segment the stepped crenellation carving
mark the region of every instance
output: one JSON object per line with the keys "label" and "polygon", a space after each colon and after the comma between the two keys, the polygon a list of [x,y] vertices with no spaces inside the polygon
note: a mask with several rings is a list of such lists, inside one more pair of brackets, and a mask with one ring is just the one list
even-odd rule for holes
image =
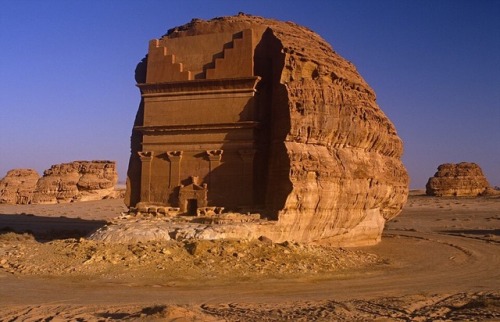
{"label": "stepped crenellation carving", "polygon": [[184,71],[183,64],[179,62],[176,62],[176,56],[173,54],[169,54],[167,47],[163,46],[158,38],[150,41],[148,59],[148,70],[146,76],[146,83],[156,83],[176,81],[184,81],[193,79],[191,71]]}

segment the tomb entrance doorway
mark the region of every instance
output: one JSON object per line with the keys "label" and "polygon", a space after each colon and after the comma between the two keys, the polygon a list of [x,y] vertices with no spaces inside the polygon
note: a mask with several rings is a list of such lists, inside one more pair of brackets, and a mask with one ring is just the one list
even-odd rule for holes
{"label": "tomb entrance doorway", "polygon": [[187,199],[187,203],[186,210],[187,214],[191,216],[195,216],[197,215],[198,203],[197,199]]}

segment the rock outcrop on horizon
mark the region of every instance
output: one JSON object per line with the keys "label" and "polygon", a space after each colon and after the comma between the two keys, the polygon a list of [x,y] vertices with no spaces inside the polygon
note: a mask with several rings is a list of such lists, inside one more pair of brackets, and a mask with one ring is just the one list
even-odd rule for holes
{"label": "rock outcrop on horizon", "polygon": [[33,196],[33,204],[51,204],[55,203],[77,201],[100,200],[112,194],[118,179],[115,162],[113,161],[77,161],[69,163],[65,163],[54,165],[49,169],[44,171],[43,177],[38,180]]}
{"label": "rock outcrop on horizon", "polygon": [[434,176],[429,179],[426,185],[426,194],[430,196],[448,197],[452,196],[465,197],[470,197],[479,196],[485,194],[490,188],[489,184],[480,167],[476,163],[463,162],[456,164],[448,163],[440,165]]}
{"label": "rock outcrop on horizon", "polygon": [[31,169],[15,169],[8,172],[5,178],[0,181],[0,203],[13,204],[52,204],[65,202],[99,200],[107,198],[113,198],[122,197],[121,191],[115,191],[115,187],[118,177],[116,170],[116,165],[114,161],[75,161],[75,162],[52,165],[50,169],[44,171],[43,177],[40,177],[36,171]]}
{"label": "rock outcrop on horizon", "polygon": [[0,180],[0,204],[28,204],[32,202],[33,192],[40,177],[36,171],[32,169],[14,169],[7,172],[6,176]]}
{"label": "rock outcrop on horizon", "polygon": [[[208,207],[211,200],[221,200],[212,206],[233,207],[232,199],[220,197],[224,195],[239,198],[255,192],[245,205],[260,211],[273,223],[254,234],[264,234],[275,241],[326,242],[343,245],[367,245],[379,242],[385,222],[398,215],[407,199],[409,178],[401,159],[403,146],[394,126],[377,104],[374,91],[359,74],[354,65],[337,54],[327,42],[311,30],[293,23],[241,14],[209,20],[193,19],[190,23],[172,29],[160,39],[150,42],[150,54],[136,68],[136,77],[143,96],[132,134],[132,154],[129,165],[126,203],[132,207],[149,203],[183,208],[175,192],[184,187],[177,182],[187,182],[191,171],[202,180],[197,189],[208,189]],[[194,121],[181,113],[189,108],[180,108],[179,101],[186,102],[185,97],[173,98],[179,95],[209,95],[212,100],[220,92],[230,99],[232,94],[240,100],[242,91],[228,90],[222,86],[234,86],[235,79],[255,79],[246,104],[241,102],[242,110],[232,118],[234,123],[210,124],[210,129],[220,125],[221,134],[212,138],[204,137],[211,114]],[[254,163],[239,181],[230,182],[237,172],[230,173],[250,156]],[[231,148],[242,144],[243,139],[254,144],[240,157],[231,155]],[[254,137],[246,137],[231,129],[255,126]],[[226,182],[225,189],[212,196],[217,179]],[[200,47],[196,53],[189,52],[190,46],[183,45],[183,41]],[[218,41],[226,37],[228,41],[216,46],[208,41]],[[218,52],[203,52],[203,48],[220,48]],[[187,128],[201,129],[205,132],[188,133]],[[189,152],[197,146],[204,146],[197,154]],[[179,142],[183,142],[187,152],[182,153]],[[189,135],[201,141],[188,142]],[[223,178],[225,168],[228,172],[227,180]],[[174,179],[165,176],[174,172]],[[167,180],[174,185],[165,187]],[[175,143],[161,145],[169,140]],[[207,99],[199,104],[209,104]]]}

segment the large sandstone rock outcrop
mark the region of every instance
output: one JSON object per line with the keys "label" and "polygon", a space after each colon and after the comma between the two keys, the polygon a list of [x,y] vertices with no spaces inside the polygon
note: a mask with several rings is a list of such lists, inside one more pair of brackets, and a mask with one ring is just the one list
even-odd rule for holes
{"label": "large sandstone rock outcrop", "polygon": [[27,204],[31,203],[34,189],[35,189],[37,182],[40,177],[36,171],[32,169],[14,169],[7,172],[6,176],[0,180],[0,204]]}
{"label": "large sandstone rock outcrop", "polygon": [[118,178],[114,161],[76,161],[74,162],[54,165],[49,169],[44,171],[43,177],[38,180],[33,196],[32,203],[37,204],[50,204],[62,202],[97,200],[102,199],[109,195],[112,195]]}
{"label": "large sandstone rock outcrop", "polygon": [[[136,78],[143,92],[143,100],[138,112],[132,137],[132,154],[129,167],[127,203],[133,207],[145,198],[158,204],[173,199],[161,195],[168,167],[173,168],[171,147],[162,147],[159,139],[152,135],[148,142],[149,151],[145,151],[144,138],[155,131],[162,135],[170,130],[179,139],[181,127],[147,127],[146,122],[160,118],[144,117],[150,107],[152,111],[167,111],[173,100],[172,94],[161,94],[161,90],[169,91],[169,82],[162,73],[172,73],[175,64],[177,77],[185,77],[186,88],[192,81],[202,85],[204,79],[238,79],[239,75],[258,76],[254,102],[256,110],[254,122],[258,123],[254,140],[255,156],[253,186],[246,190],[255,192],[257,204],[268,218],[277,222],[254,234],[264,234],[276,241],[293,240],[304,242],[323,241],[344,245],[364,245],[378,243],[385,222],[398,215],[407,199],[409,179],[401,160],[403,146],[394,126],[377,105],[375,93],[359,74],[353,64],[338,55],[325,40],[310,30],[297,24],[241,14],[237,16],[217,18],[207,21],[196,19],[189,23],[171,30],[159,40],[150,44],[150,52],[165,43],[162,53],[171,64],[163,69],[152,68],[163,64],[157,58],[149,63],[147,57],[137,67]],[[182,52],[190,48],[178,45],[183,37],[204,37],[205,42],[217,37],[208,35],[225,34],[241,35],[217,55],[203,53],[201,49],[192,55]],[[251,65],[248,70],[243,56],[233,57],[231,51],[243,50],[236,42],[245,43],[246,30],[250,30],[254,45],[249,42]],[[185,153],[178,155],[176,166],[189,161]],[[236,135],[227,135],[223,146],[209,149],[224,149]],[[224,151],[219,162],[230,164],[229,152]],[[178,90],[182,87],[178,79],[172,86]],[[140,183],[148,183],[152,190],[145,193],[146,187]],[[170,44],[178,47],[176,52],[166,47]],[[152,172],[147,179],[141,178],[146,171]],[[204,55],[216,61],[203,61]],[[233,189],[227,180],[227,190]],[[190,74],[186,69],[197,71]],[[208,183],[208,194],[212,186]],[[214,206],[226,206],[220,203]]]}
{"label": "large sandstone rock outcrop", "polygon": [[462,163],[455,164],[449,163],[440,165],[434,176],[429,179],[426,185],[426,194],[432,196],[478,196],[486,193],[489,188],[489,184],[480,167],[476,163],[460,162]]}

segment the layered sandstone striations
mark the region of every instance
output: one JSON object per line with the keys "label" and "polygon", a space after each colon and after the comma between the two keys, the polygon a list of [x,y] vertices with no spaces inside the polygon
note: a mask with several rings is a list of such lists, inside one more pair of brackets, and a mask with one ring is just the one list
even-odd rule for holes
{"label": "layered sandstone striations", "polygon": [[[207,199],[193,199],[192,205],[219,206],[234,210],[247,209],[258,211],[276,223],[254,233],[264,234],[276,241],[327,242],[344,245],[372,244],[378,242],[385,222],[398,215],[407,199],[409,178],[401,160],[403,145],[393,125],[376,103],[375,93],[359,74],[354,66],[337,54],[325,40],[307,28],[292,23],[241,14],[237,16],[217,18],[207,21],[196,19],[185,25],[170,30],[163,38],[151,42],[148,56],[136,68],[136,78],[141,89],[142,99],[132,135],[132,153],[128,174],[127,204],[132,207],[143,204],[168,205],[189,212],[190,204],[180,197],[179,190],[187,185],[191,176],[200,177],[200,184],[190,190],[205,190]],[[225,116],[232,107],[235,113]],[[224,120],[217,123],[216,116]]]}
{"label": "layered sandstone striations", "polygon": [[7,174],[0,182],[0,203],[11,204],[51,204],[64,202],[98,200],[110,198],[123,198],[123,190],[114,190],[118,179],[116,169],[116,165],[114,161],[75,161],[75,162],[52,165],[49,170],[45,170],[41,178],[34,169],[16,169],[10,170]]}
{"label": "layered sandstone striations", "polygon": [[480,167],[476,163],[462,162],[461,163],[455,164],[449,163],[440,165],[434,177],[429,178],[426,187],[426,194],[432,196],[478,196],[487,193],[490,189],[489,184]]}
{"label": "layered sandstone striations", "polygon": [[36,171],[32,169],[14,169],[7,172],[6,176],[0,180],[0,204],[28,204],[32,202],[33,192],[40,177]]}
{"label": "layered sandstone striations", "polygon": [[43,177],[38,180],[33,196],[32,203],[39,204],[50,204],[64,202],[78,201],[99,200],[113,194],[116,183],[118,178],[114,161],[77,161],[69,163],[65,163],[54,165],[49,169],[44,171]]}

